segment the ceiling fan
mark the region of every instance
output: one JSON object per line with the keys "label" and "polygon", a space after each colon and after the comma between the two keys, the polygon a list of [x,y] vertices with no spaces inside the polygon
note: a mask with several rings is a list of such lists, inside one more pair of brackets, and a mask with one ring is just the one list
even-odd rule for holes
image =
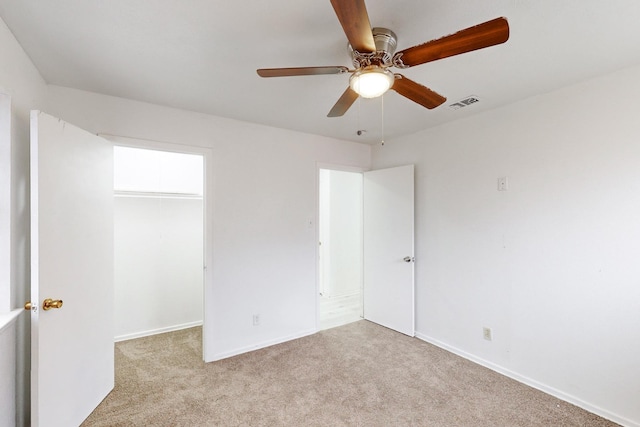
{"label": "ceiling fan", "polygon": [[344,66],[328,66],[258,69],[257,74],[262,77],[280,77],[351,73],[349,86],[329,112],[327,117],[338,117],[344,115],[358,97],[373,98],[381,95],[390,89],[430,110],[445,102],[446,98],[426,87],[405,77],[401,74],[388,71],[389,67],[406,68],[503,43],[509,39],[509,27],[506,18],[498,18],[460,31],[451,35],[396,52],[397,37],[393,31],[385,28],[371,28],[364,0],[331,0],[331,3],[348,39],[350,52],[355,69],[352,70]]}

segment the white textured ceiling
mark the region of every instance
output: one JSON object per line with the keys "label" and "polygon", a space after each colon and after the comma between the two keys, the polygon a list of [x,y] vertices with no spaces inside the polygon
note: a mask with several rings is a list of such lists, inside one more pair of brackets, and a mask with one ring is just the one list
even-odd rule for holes
{"label": "white textured ceiling", "polygon": [[[449,98],[446,104],[430,111],[391,91],[381,99],[357,101],[342,118],[329,118],[325,116],[348,85],[348,75],[309,76],[264,79],[257,76],[256,68],[338,65],[351,66],[346,47],[346,39],[329,0],[217,1],[213,0],[0,0],[0,14],[48,83],[342,139],[372,143],[380,141],[383,109],[385,139],[411,133],[632,65],[640,63],[640,0],[498,0],[476,1],[450,0],[370,0],[366,2],[372,25],[390,28],[398,35],[398,51],[504,15],[510,23],[510,39],[504,44],[403,70],[403,74]],[[447,105],[470,95],[478,96],[481,102],[460,110],[451,110]],[[361,137],[355,133],[358,129],[366,130]]]}

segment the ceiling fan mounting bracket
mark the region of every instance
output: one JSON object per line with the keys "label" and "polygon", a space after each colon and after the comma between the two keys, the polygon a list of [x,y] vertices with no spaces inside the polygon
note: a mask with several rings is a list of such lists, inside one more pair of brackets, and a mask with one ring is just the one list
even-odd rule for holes
{"label": "ceiling fan mounting bracket", "polygon": [[403,59],[402,61],[403,52],[399,52],[393,56],[392,61],[392,65],[397,68],[404,69],[409,67],[408,65],[404,64]]}
{"label": "ceiling fan mounting bracket", "polygon": [[349,43],[348,48],[353,64],[356,69],[370,66],[389,67],[393,65],[393,58],[397,45],[397,36],[392,30],[380,27],[373,27],[372,32],[376,48],[376,52],[361,52],[354,50]]}

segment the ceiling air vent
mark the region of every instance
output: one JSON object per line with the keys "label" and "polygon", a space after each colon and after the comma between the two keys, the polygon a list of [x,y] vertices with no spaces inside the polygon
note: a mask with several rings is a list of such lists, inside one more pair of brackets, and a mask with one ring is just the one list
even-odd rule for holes
{"label": "ceiling air vent", "polygon": [[479,98],[476,96],[469,96],[455,103],[449,105],[449,108],[455,110],[466,107],[475,103],[479,102]]}

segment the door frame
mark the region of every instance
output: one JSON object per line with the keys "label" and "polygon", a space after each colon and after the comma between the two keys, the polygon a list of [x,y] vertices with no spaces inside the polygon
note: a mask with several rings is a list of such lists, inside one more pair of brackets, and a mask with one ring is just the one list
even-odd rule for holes
{"label": "door frame", "polygon": [[323,169],[346,172],[360,173],[362,174],[371,169],[339,164],[316,162],[316,173],[315,177],[316,181],[315,188],[316,193],[315,196],[316,203],[315,210],[315,253],[316,263],[315,280],[316,284],[315,289],[316,309],[316,332],[320,330],[320,289],[321,285],[320,280],[320,271],[321,267],[320,262],[320,246],[319,248],[320,230],[319,224],[320,220],[320,170]]}
{"label": "door frame", "polygon": [[187,154],[202,155],[204,160],[203,169],[204,174],[203,179],[203,260],[204,264],[203,285],[203,314],[202,357],[206,362],[206,354],[213,353],[213,348],[208,348],[214,344],[208,342],[204,331],[208,326],[207,302],[212,300],[213,278],[213,226],[209,224],[208,218],[213,212],[213,150],[210,148],[185,144],[181,144],[107,134],[98,134],[111,142],[114,146],[118,146]]}

